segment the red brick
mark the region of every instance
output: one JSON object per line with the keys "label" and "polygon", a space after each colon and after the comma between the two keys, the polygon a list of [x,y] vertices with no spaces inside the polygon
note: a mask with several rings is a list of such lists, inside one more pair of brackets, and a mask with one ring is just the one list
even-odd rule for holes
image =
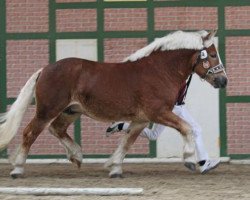
{"label": "red brick", "polygon": [[115,39],[117,38],[114,38],[110,39],[105,39],[104,42],[104,49],[105,61],[108,62],[120,62],[125,58],[136,51],[137,50],[147,45],[147,39],[145,38],[123,38]]}
{"label": "red brick", "polygon": [[250,41],[250,37],[227,37],[226,40],[226,68],[229,80],[227,88],[227,94],[231,96],[238,95],[250,95]]}
{"label": "red brick", "polygon": [[56,23],[57,27],[56,28],[57,32],[83,32],[96,31],[97,29],[97,21],[96,23],[97,16],[96,9],[63,9],[61,10],[56,10]]}
{"label": "red brick", "polygon": [[147,28],[147,14],[146,9],[142,8],[122,8],[120,9],[105,9],[104,13],[104,17],[105,31],[135,31],[135,30],[139,31],[146,30]]}
{"label": "red brick", "polygon": [[162,8],[155,8],[154,12],[155,14],[155,30],[176,30],[183,29],[181,30],[206,29],[217,29],[218,25],[217,8],[209,7],[164,7]]}
{"label": "red brick", "polygon": [[48,48],[48,40],[8,40],[7,43],[7,97],[16,97],[19,93],[21,89],[32,74],[36,71],[42,67],[47,66],[49,57]]}
{"label": "red brick", "polygon": [[250,6],[242,6],[240,7],[226,7],[225,10],[225,23],[226,29],[250,29]]}
{"label": "red brick", "polygon": [[228,103],[227,106],[227,132],[228,152],[230,154],[249,154],[250,150],[250,139],[249,135],[250,123],[249,124],[250,118],[250,104],[246,103]]}
{"label": "red brick", "polygon": [[6,14],[7,18],[6,21],[7,25],[6,31],[9,32],[47,32],[48,30],[48,0],[9,0],[7,1],[6,2]]}

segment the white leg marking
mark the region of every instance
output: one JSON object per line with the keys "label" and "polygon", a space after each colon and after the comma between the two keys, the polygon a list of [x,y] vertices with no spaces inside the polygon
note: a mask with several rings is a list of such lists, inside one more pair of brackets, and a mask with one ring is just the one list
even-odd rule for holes
{"label": "white leg marking", "polygon": [[67,158],[70,160],[72,158],[74,158],[79,161],[82,162],[82,152],[81,148],[77,143],[73,142],[67,138],[62,138],[64,139],[60,139],[61,142],[66,150],[67,154]]}
{"label": "white leg marking", "polygon": [[122,139],[118,147],[113,154],[105,164],[104,166],[107,168],[112,167],[114,165],[121,165],[122,162],[126,154],[126,153],[124,149],[124,147],[127,142],[128,138],[129,138],[130,134],[125,134],[122,138]]}
{"label": "white leg marking", "polygon": [[110,171],[109,176],[109,177],[113,177],[111,176],[116,175],[121,176],[123,172],[122,169],[122,164],[116,164],[118,165],[113,164]]}
{"label": "white leg marking", "polygon": [[189,131],[186,136],[183,137],[184,141],[183,157],[185,162],[187,162],[196,163],[195,150],[195,143],[194,143],[192,131]]}
{"label": "white leg marking", "polygon": [[49,129],[51,134],[55,136],[57,138],[58,138],[61,143],[66,151],[67,157],[69,160],[74,159],[78,160],[81,164],[82,160],[82,151],[80,146],[76,143],[72,141],[68,138],[67,137],[63,138],[59,137],[59,136],[56,131],[53,127],[50,127]]}
{"label": "white leg marking", "polygon": [[10,157],[10,161],[14,167],[14,168],[10,173],[10,174],[12,177],[22,175],[24,172],[24,165],[26,161],[27,156],[27,152],[26,154],[24,149],[23,149],[21,145],[20,145],[17,150],[15,154],[14,154]]}
{"label": "white leg marking", "polygon": [[105,164],[104,166],[110,168],[110,172],[109,175],[111,177],[114,175],[122,175],[122,163],[125,157],[126,153],[129,148],[134,142],[136,138],[136,137],[132,139],[132,141],[128,139],[136,134],[138,134],[137,137],[141,131],[146,127],[148,123],[131,123],[129,128],[128,129],[129,133],[124,135],[118,147],[114,153],[110,158]]}
{"label": "white leg marking", "polygon": [[10,176],[15,177],[15,178],[24,174],[24,167],[19,166],[15,166],[15,168],[10,172]]}

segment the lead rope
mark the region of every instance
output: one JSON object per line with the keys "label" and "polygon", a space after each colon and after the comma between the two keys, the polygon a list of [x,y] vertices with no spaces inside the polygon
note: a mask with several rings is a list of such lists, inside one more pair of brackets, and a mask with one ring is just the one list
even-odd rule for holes
{"label": "lead rope", "polygon": [[183,103],[186,97],[187,93],[187,92],[189,88],[192,78],[193,74],[191,74],[188,79],[187,83],[186,84],[186,89],[183,96]]}

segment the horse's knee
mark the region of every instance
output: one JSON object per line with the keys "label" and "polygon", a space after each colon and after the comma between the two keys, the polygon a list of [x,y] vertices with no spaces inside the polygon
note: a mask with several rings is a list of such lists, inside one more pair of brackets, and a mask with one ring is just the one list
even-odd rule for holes
{"label": "horse's knee", "polygon": [[180,127],[181,127],[179,131],[180,131],[180,132],[184,137],[193,133],[192,127],[188,124],[186,122],[182,122],[184,123],[181,123]]}

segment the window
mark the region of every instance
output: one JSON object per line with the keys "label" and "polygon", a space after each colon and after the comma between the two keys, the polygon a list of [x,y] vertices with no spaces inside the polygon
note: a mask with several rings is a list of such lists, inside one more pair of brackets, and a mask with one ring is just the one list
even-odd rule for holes
{"label": "window", "polygon": [[82,58],[90,60],[97,61],[97,40],[95,39],[61,39],[56,41],[56,59],[58,60],[69,57],[75,57]]}

